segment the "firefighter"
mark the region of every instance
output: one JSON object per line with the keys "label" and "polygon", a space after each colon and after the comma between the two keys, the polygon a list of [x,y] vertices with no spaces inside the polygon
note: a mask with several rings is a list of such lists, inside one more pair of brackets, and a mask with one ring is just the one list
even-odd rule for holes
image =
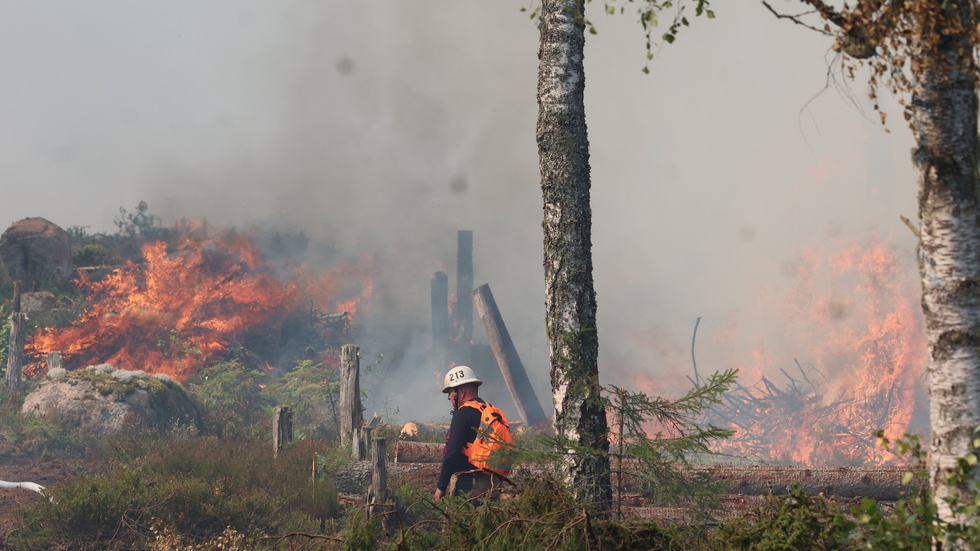
{"label": "firefighter", "polygon": [[482,383],[469,366],[458,366],[450,369],[445,378],[443,391],[453,406],[453,415],[445,445],[441,471],[434,496],[439,501],[446,493],[452,477],[456,473],[455,495],[478,496],[491,489],[491,477],[472,464],[466,452],[467,446],[477,439],[477,430],[481,425],[481,411],[473,406],[477,404],[487,405],[479,396],[478,388]]}

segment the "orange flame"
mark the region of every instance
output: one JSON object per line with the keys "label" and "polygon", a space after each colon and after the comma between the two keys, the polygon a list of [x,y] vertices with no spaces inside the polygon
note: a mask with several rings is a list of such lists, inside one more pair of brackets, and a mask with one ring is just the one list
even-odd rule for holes
{"label": "orange flame", "polygon": [[[709,420],[737,431],[733,438],[716,446],[719,451],[808,464],[884,464],[897,459],[879,446],[872,434],[880,428],[888,439],[900,438],[911,426],[925,361],[926,348],[915,268],[905,259],[900,259],[888,241],[868,245],[848,244],[832,254],[813,248],[799,251],[794,271],[796,285],[785,302],[775,305],[790,339],[807,365],[786,366],[778,380],[771,370],[758,368],[764,358],[756,357],[755,366],[742,372],[743,381],[748,373],[758,384],[731,392]],[[784,385],[774,384],[774,380],[789,381]]]}
{"label": "orange flame", "polygon": [[[292,275],[297,282],[284,282],[277,277],[259,249],[246,234],[229,232],[217,237],[210,236],[205,228],[185,231],[171,252],[164,242],[145,243],[142,249],[146,262],[141,264],[130,263],[97,282],[83,277],[80,285],[91,305],[80,318],[69,326],[49,329],[37,335],[27,345],[28,354],[36,359],[53,350],[61,351],[65,365],[74,368],[105,362],[120,368],[167,374],[182,382],[201,365],[225,355],[251,331],[261,330],[267,334],[278,334],[284,319],[306,296],[313,296],[322,304],[335,304],[352,317],[360,300],[371,293],[373,274],[364,269],[345,265],[317,278],[297,268]],[[39,360],[24,371],[35,376],[44,372],[45,365]]]}

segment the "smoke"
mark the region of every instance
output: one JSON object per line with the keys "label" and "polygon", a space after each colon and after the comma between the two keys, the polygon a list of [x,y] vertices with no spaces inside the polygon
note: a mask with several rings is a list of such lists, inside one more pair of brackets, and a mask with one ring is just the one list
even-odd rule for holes
{"label": "smoke", "polygon": [[[19,4],[0,17],[0,64],[7,84],[0,92],[0,162],[7,182],[0,223],[41,215],[61,225],[111,232],[118,209],[144,201],[166,221],[204,216],[214,225],[299,231],[348,255],[374,254],[382,267],[371,308],[358,321],[367,325],[429,324],[429,278],[438,270],[454,276],[456,230],[473,230],[476,284],[489,283],[537,393],[548,411],[549,369],[545,339],[540,196],[534,135],[538,36],[521,3],[453,1],[187,2],[148,5],[122,2]],[[631,16],[606,17],[597,3],[589,6],[600,34],[586,38],[586,101],[592,151],[595,277],[599,308],[600,367],[605,383],[641,382],[653,391],[681,393],[691,372],[690,344],[695,319],[701,317],[698,358],[703,373],[745,363],[761,341],[782,359],[802,352],[779,350],[784,321],[769,319],[758,307],[760,291],[791,286],[783,269],[800,246],[829,243],[836,236],[892,235],[901,254],[911,256],[914,240],[897,216],[915,213],[908,132],[897,123],[890,134],[850,101],[864,91],[828,85],[829,41],[773,17],[756,3],[718,6],[717,19],[693,21],[674,45],[660,49],[646,76],[643,32]],[[386,365],[382,359],[375,408],[400,409],[420,419],[445,415],[437,378],[417,365]],[[361,342],[367,362],[386,351]],[[424,347],[425,336],[414,336],[413,347]]]}

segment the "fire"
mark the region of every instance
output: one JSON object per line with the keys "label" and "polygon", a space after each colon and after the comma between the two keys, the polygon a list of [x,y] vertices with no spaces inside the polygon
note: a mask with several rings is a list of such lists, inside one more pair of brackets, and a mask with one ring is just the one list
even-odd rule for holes
{"label": "fire", "polygon": [[163,373],[183,382],[201,365],[229,354],[234,349],[248,348],[247,341],[279,338],[290,315],[303,308],[309,308],[310,326],[326,319],[313,308],[313,303],[338,308],[349,325],[360,300],[372,293],[372,273],[361,266],[343,265],[324,274],[314,275],[305,265],[292,268],[288,282],[281,280],[248,235],[231,231],[214,237],[205,228],[187,229],[170,251],[166,242],[145,243],[142,249],[145,263],[125,265],[97,282],[82,277],[80,285],[90,305],[80,318],[67,327],[51,328],[37,335],[27,345],[28,354],[36,360],[24,372],[34,376],[44,372],[43,354],[59,350],[67,367],[76,368],[105,362],[121,368]]}
{"label": "fire", "polygon": [[856,464],[884,464],[897,459],[879,445],[873,434],[881,428],[888,439],[900,438],[911,427],[925,362],[926,350],[916,269],[909,260],[898,256],[888,240],[869,244],[835,243],[837,253],[818,248],[802,249],[788,271],[796,283],[780,302],[772,303],[768,296],[761,299],[785,330],[785,336],[796,348],[801,361],[780,367],[778,372],[763,365],[767,354],[760,352],[752,366],[742,366],[742,380],[748,373],[756,384],[731,390],[706,420],[736,430],[735,437],[719,445],[717,451],[813,465]]}

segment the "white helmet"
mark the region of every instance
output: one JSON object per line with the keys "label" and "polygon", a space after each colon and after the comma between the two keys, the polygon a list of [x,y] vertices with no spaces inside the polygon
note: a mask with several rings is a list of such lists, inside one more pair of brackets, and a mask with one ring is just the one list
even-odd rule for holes
{"label": "white helmet", "polygon": [[471,383],[476,383],[478,387],[484,383],[476,378],[472,368],[465,366],[455,366],[450,369],[445,376],[443,393],[449,393],[452,388]]}

